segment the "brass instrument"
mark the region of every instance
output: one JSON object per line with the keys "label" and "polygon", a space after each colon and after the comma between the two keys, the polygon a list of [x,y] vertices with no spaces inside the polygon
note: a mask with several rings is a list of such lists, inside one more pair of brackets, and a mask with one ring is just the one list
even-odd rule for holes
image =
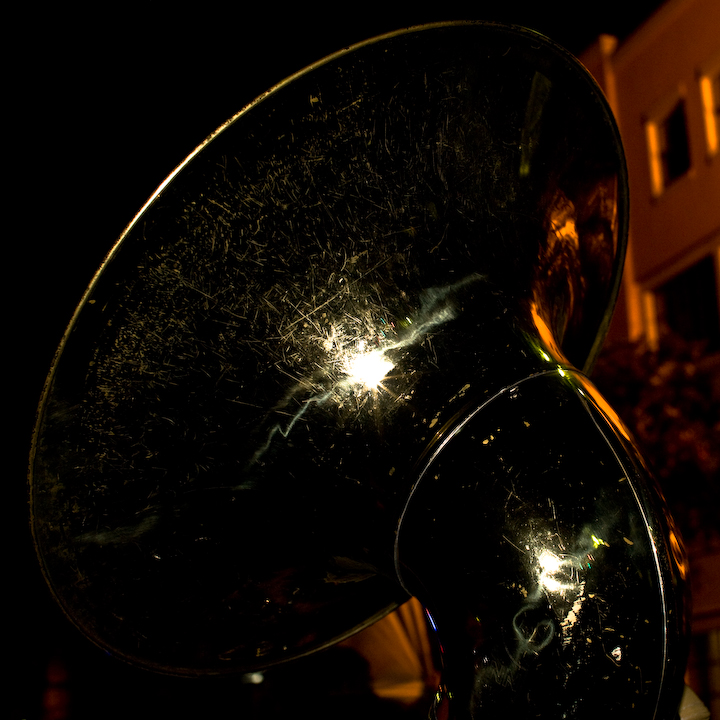
{"label": "brass instrument", "polygon": [[67,615],[88,637],[117,656],[158,671],[189,675],[249,672],[318,651],[366,627],[414,594],[426,609],[442,649],[443,687],[435,712],[457,718],[532,717],[674,718],[680,697],[685,654],[684,563],[680,542],[630,437],[586,376],[604,336],[617,292],[627,234],[627,177],[619,134],[606,100],[582,66],[562,48],[529,30],[483,23],[441,23],[388,34],[330,56],[281,83],[221,127],[170,176],[125,231],[91,284],[66,333],[46,385],[32,450],[32,528],[46,579]]}

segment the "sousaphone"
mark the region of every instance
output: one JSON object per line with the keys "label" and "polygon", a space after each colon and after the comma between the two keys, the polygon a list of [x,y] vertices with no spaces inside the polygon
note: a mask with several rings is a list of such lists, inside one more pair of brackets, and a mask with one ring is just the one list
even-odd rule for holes
{"label": "sousaphone", "polygon": [[605,334],[619,282],[627,233],[627,178],[619,134],[606,101],[584,68],[561,47],[525,29],[480,23],[443,23],[391,33],[332,55],[276,86],[221,127],[169,177],[124,232],[87,290],[56,356],[42,399],[31,458],[32,528],[45,577],[67,615],[94,642],[119,657],[157,671],[191,675],[254,671],[322,649],[371,624],[413,595],[424,605],[442,651],[443,685],[439,707],[457,717],[674,718],[684,673],[684,563],[678,538],[629,435],[586,376]]}

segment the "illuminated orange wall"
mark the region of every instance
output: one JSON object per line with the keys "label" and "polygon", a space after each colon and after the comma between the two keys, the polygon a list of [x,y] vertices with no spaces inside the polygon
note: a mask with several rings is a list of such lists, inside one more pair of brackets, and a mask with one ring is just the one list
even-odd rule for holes
{"label": "illuminated orange wall", "polygon": [[[618,322],[634,340],[647,330],[647,310],[642,307],[643,295],[705,255],[720,252],[720,150],[709,155],[700,90],[700,75],[720,68],[720,0],[670,0],[630,37],[618,46],[614,38],[602,36],[581,58],[606,92],[619,124],[627,157],[631,191],[630,244],[623,299],[618,311],[627,313],[629,318],[617,318]],[[653,195],[646,131],[646,121],[661,117],[680,98],[685,100],[691,166],[688,172],[657,195]]]}

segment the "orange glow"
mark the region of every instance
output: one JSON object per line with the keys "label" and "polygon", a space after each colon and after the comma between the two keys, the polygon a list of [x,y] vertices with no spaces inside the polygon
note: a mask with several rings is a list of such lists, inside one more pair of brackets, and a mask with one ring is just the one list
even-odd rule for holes
{"label": "orange glow", "polygon": [[575,377],[576,381],[581,384],[583,390],[593,401],[599,409],[608,420],[629,442],[633,443],[631,436],[629,431],[623,422],[607,401],[587,378],[582,375],[578,374]]}
{"label": "orange glow", "polygon": [[[536,302],[532,302],[530,308],[533,322],[545,346],[553,355],[552,360],[562,362],[566,361],[558,345],[554,335],[544,319],[541,316],[538,311],[538,306]],[[552,358],[546,358],[549,360]]]}

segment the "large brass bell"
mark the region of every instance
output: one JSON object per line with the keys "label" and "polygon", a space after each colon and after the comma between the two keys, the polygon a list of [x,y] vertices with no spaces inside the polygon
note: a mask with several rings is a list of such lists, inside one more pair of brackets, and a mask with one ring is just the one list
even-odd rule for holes
{"label": "large brass bell", "polygon": [[623,427],[586,376],[604,336],[618,287],[627,229],[627,180],[619,134],[604,97],[581,65],[560,47],[529,30],[481,23],[444,23],[393,33],[337,53],[281,83],[221,127],[171,175],[123,234],[88,289],[66,333],[45,389],[32,454],[32,514],[36,546],[48,583],[69,618],[102,648],[147,668],[186,675],[249,672],[320,650],[375,622],[413,594],[425,606],[442,649],[443,687],[436,710],[454,717],[674,718],[682,685],[684,638],[681,548],[651,480]]}

